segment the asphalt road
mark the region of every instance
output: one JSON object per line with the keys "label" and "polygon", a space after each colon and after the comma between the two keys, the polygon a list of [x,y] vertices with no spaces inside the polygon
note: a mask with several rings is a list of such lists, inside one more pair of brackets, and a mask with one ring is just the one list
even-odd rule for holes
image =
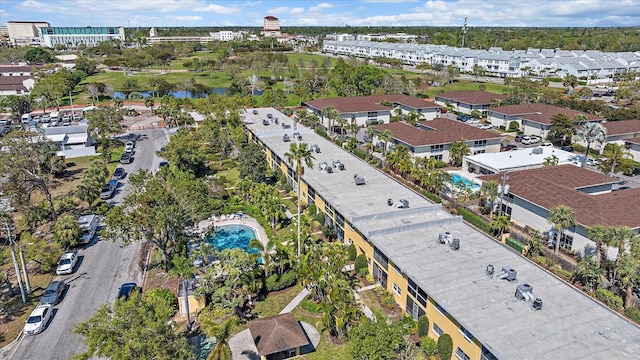
{"label": "asphalt road", "polygon": [[[98,235],[94,241],[78,250],[80,260],[75,272],[70,275],[55,277],[64,280],[68,285],[62,301],[54,309],[53,316],[44,332],[35,336],[24,336],[16,345],[15,353],[8,359],[40,360],[66,360],[86,350],[81,338],[72,332],[75,326],[86,320],[102,305],[115,299],[121,284],[127,282],[142,284],[142,270],[140,266],[140,257],[141,243],[136,243],[124,248],[120,242],[102,241]],[[161,160],[154,153],[168,142],[163,128],[132,132],[140,138],[136,145],[136,150],[133,163],[122,165],[127,172],[127,176],[141,169],[157,170]],[[112,202],[118,204],[128,192],[127,177],[120,183]]]}

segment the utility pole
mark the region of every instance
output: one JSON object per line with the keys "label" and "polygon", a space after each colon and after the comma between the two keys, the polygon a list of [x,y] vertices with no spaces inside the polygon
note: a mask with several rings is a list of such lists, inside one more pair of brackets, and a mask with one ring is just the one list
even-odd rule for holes
{"label": "utility pole", "polygon": [[26,297],[21,277],[18,263],[15,250],[15,242],[12,237],[9,224],[5,223],[7,234],[8,240],[9,238],[13,262],[20,291],[23,303],[26,303]]}
{"label": "utility pole", "polygon": [[498,190],[500,194],[500,203],[499,216],[502,216],[504,212],[503,210],[504,202],[504,195],[509,193],[509,185],[506,184],[506,182],[509,178],[509,176],[506,171],[504,171],[501,178],[502,182],[502,184],[498,186]]}
{"label": "utility pole", "polygon": [[464,24],[462,28],[461,27],[462,37],[462,46],[460,47],[464,48],[465,46],[465,40],[468,29],[467,24],[467,17],[465,14],[464,20]]}
{"label": "utility pole", "polygon": [[[22,248],[23,245],[18,245],[19,251],[19,255],[23,273],[25,280],[26,294],[29,295],[32,293],[30,286],[30,284],[26,265],[23,253]],[[34,243],[29,243],[26,245],[30,245]]]}

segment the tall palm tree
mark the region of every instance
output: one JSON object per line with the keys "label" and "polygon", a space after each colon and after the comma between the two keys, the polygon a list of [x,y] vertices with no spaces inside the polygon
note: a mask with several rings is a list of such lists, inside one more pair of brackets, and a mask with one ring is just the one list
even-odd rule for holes
{"label": "tall palm tree", "polygon": [[494,210],[494,203],[499,194],[498,189],[499,185],[497,181],[491,180],[493,181],[484,181],[480,189],[480,194],[488,199],[487,200],[490,207],[490,212],[489,217],[492,218]]}
{"label": "tall palm tree", "polygon": [[314,157],[312,152],[305,142],[297,144],[293,142],[290,146],[289,152],[285,153],[285,157],[290,164],[295,167],[297,179],[297,239],[298,247],[297,256],[300,257],[301,248],[300,241],[300,232],[301,202],[300,194],[301,188],[300,180],[304,172],[304,165],[312,168]]}
{"label": "tall palm tree", "polygon": [[589,155],[589,151],[592,143],[598,142],[602,143],[605,141],[606,131],[603,125],[593,122],[589,122],[584,124],[581,128],[576,131],[576,138],[582,141],[587,142],[587,146],[585,156],[582,162],[582,167],[586,166],[586,162]]}
{"label": "tall palm tree", "polygon": [[383,142],[384,145],[383,150],[383,155],[386,155],[388,147],[388,143],[393,139],[393,137],[391,133],[388,129],[386,129],[381,132],[378,133],[378,137],[379,141]]}
{"label": "tall palm tree", "polygon": [[632,292],[633,287],[640,279],[640,237],[636,236],[631,238],[628,246],[629,250],[621,258],[618,265],[618,270],[622,286],[625,290],[625,295],[624,308],[626,309],[631,306]]}
{"label": "tall palm tree", "polygon": [[632,160],[633,156],[630,151],[625,146],[615,143],[611,143],[605,148],[604,155],[610,168],[609,176],[613,176],[615,174],[615,170],[616,166],[626,159]]}
{"label": "tall palm tree", "polygon": [[565,229],[575,226],[577,223],[575,216],[575,213],[573,209],[564,205],[558,205],[550,210],[549,217],[547,221],[553,224],[555,229],[558,231],[558,238],[557,238],[554,250],[554,254],[559,254],[560,241]]}
{"label": "tall palm tree", "polygon": [[329,132],[333,134],[333,125],[336,120],[340,117],[340,114],[338,110],[333,107],[327,107],[323,108],[321,113],[323,118],[326,118],[328,121]]}
{"label": "tall palm tree", "polygon": [[501,215],[503,216],[496,216],[492,221],[490,224],[490,228],[494,233],[495,234],[499,234],[499,237],[501,241],[502,239],[503,234],[507,231],[509,231],[511,223],[509,217],[505,215]]}
{"label": "tall palm tree", "polygon": [[600,269],[602,254],[602,247],[604,239],[607,234],[607,228],[602,225],[597,225],[587,228],[588,234],[589,239],[595,242],[596,246],[595,247],[595,252],[596,266]]}
{"label": "tall palm tree", "polygon": [[610,280],[615,280],[620,265],[621,259],[625,253],[631,250],[637,250],[637,248],[634,239],[636,235],[634,231],[627,227],[611,227],[607,228],[606,241],[607,245],[615,247],[618,249],[616,257],[612,276]]}
{"label": "tall palm tree", "polygon": [[412,111],[407,114],[406,118],[406,122],[411,125],[414,126],[420,121],[425,120],[424,115],[415,111]]}
{"label": "tall palm tree", "polygon": [[454,166],[462,166],[463,157],[471,154],[470,146],[469,145],[464,138],[459,141],[455,141],[450,144],[449,149],[449,162]]}

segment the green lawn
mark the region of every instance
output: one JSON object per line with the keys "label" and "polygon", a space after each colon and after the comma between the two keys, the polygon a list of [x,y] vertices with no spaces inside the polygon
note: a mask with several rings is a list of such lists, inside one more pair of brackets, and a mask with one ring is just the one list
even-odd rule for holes
{"label": "green lawn", "polygon": [[276,315],[288,304],[294,299],[302,289],[302,284],[297,285],[292,287],[275,293],[269,293],[264,301],[257,302],[253,313],[260,317],[268,317]]}
{"label": "green lawn", "polygon": [[505,88],[507,87],[501,84],[488,83],[476,82],[468,80],[457,80],[453,83],[448,85],[436,87],[429,87],[427,94],[430,98],[444,90],[444,92],[464,91],[473,90],[479,90],[481,84],[485,86],[485,91],[494,93],[501,94]]}

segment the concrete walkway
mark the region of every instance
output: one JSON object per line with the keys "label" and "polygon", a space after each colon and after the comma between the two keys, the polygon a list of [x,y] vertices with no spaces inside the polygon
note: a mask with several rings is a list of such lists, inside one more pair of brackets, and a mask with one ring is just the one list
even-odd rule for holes
{"label": "concrete walkway", "polygon": [[307,296],[310,294],[310,291],[305,287],[279,314],[282,314],[291,312],[294,308],[298,306],[301,301]]}

